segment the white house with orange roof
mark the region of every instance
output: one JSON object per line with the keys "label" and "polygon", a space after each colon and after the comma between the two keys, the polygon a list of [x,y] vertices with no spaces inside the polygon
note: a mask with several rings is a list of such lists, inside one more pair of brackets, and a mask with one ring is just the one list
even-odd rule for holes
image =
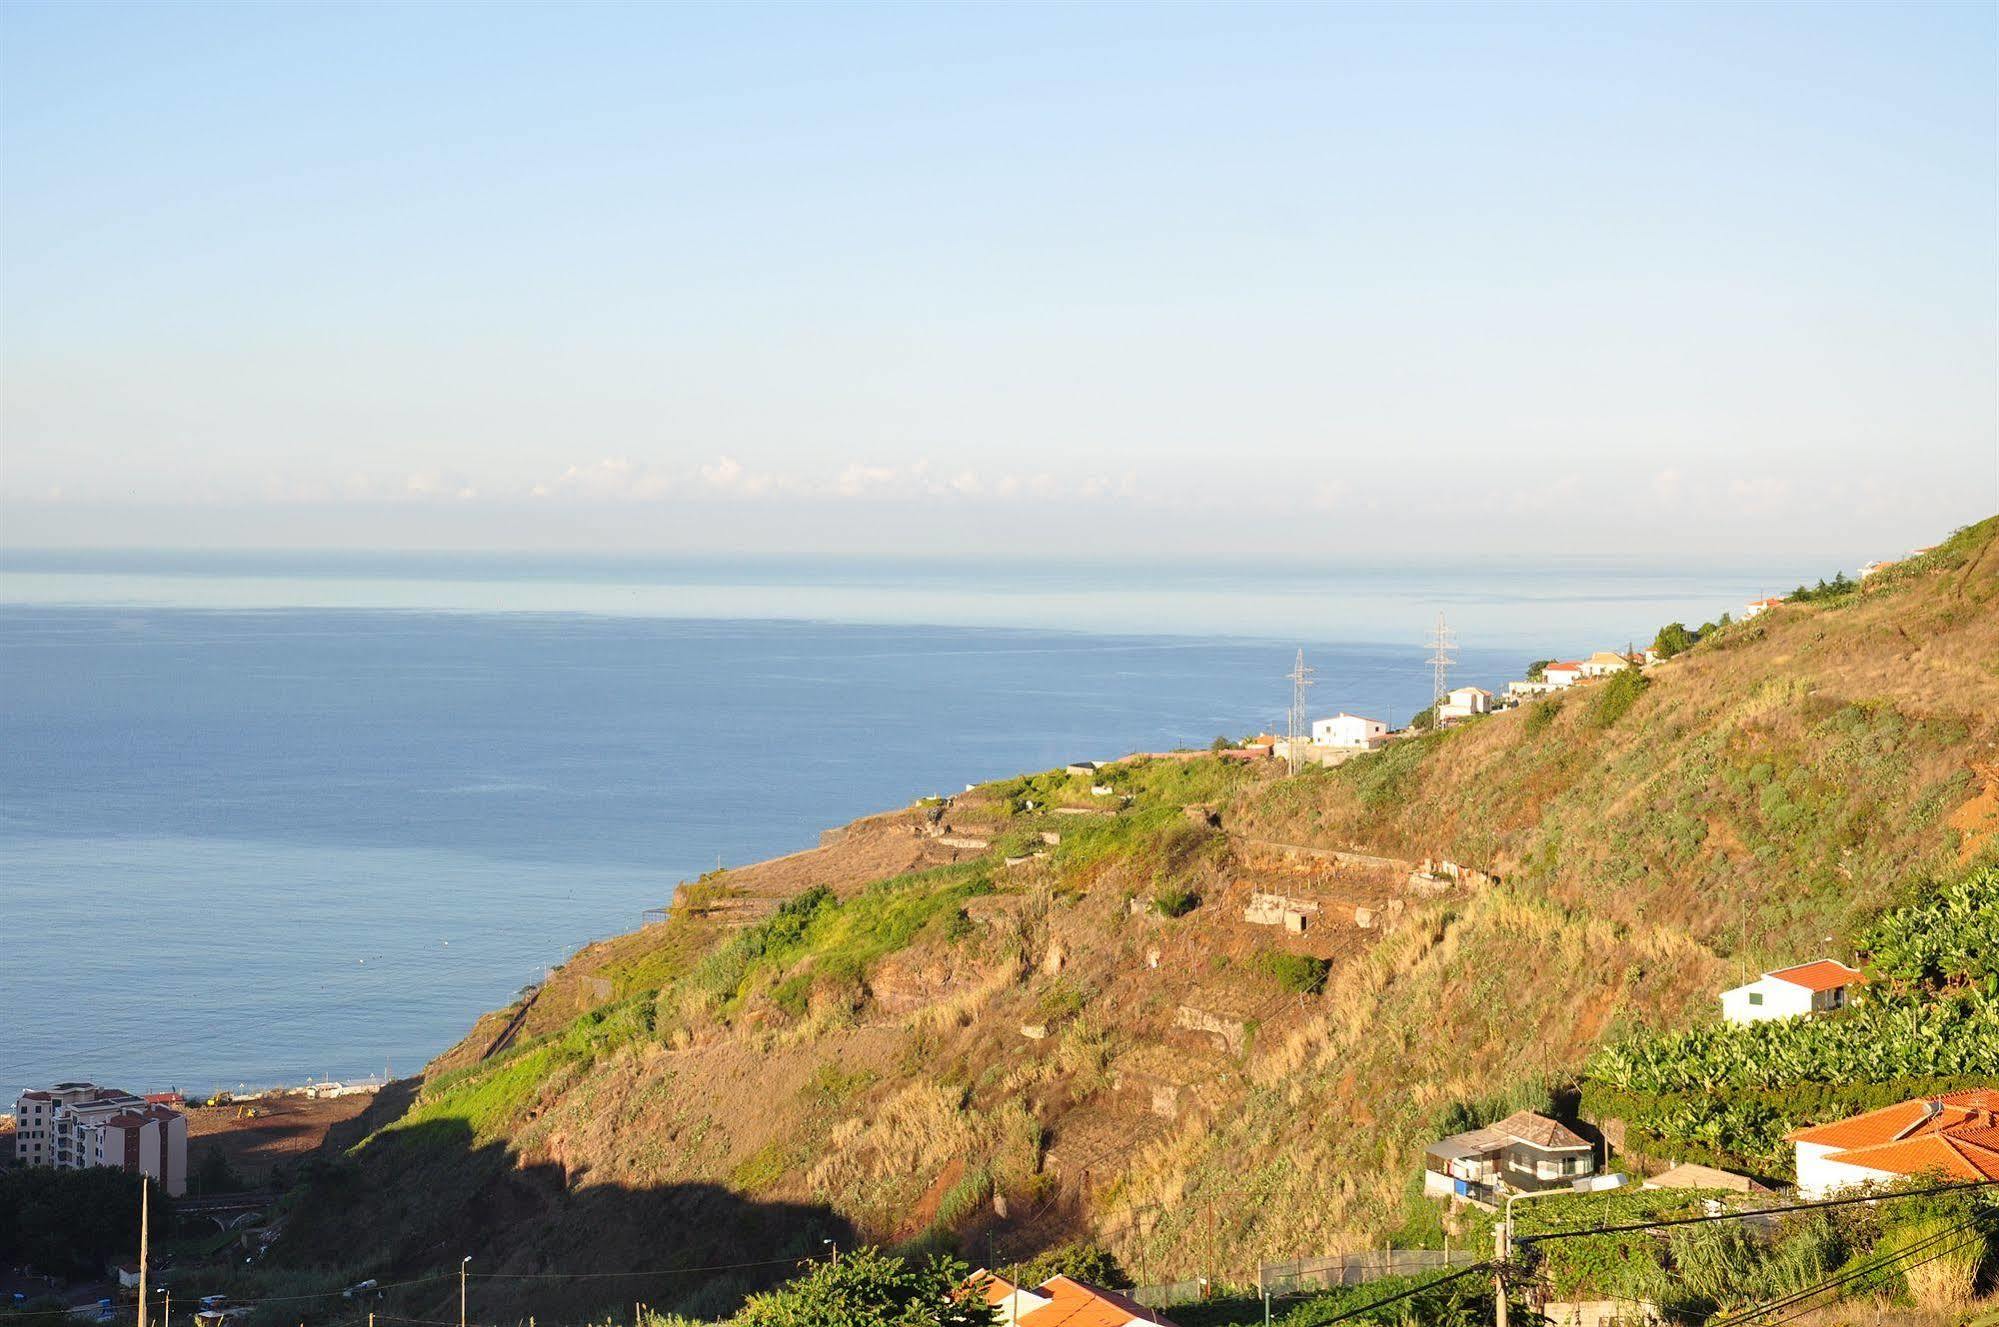
{"label": "white house with orange roof", "polygon": [[1116,1292],[1059,1273],[1033,1288],[1019,1286],[993,1272],[974,1272],[971,1282],[986,1302],[998,1310],[999,1322],[1010,1327],[1110,1327],[1176,1327],[1169,1319]]}
{"label": "white house with orange roof", "polygon": [[1784,599],[1774,597],[1768,597],[1749,602],[1744,607],[1741,615],[1743,620],[1748,620],[1782,604]]}
{"label": "white house with orange roof", "polygon": [[1797,1186],[1800,1196],[1812,1201],[1848,1188],[1915,1177],[1933,1177],[1948,1181],[1999,1181],[1999,1088],[1981,1088],[1916,1099],[1836,1122],[1793,1131],[1786,1139],[1795,1145]]}
{"label": "white house with orange roof", "polygon": [[1579,661],[1556,661],[1545,665],[1543,671],[1544,680],[1551,688],[1560,689],[1572,685],[1584,677],[1584,665]]}
{"label": "white house with orange roof", "polygon": [[1851,989],[1865,982],[1865,973],[1834,960],[1823,959],[1762,974],[1757,980],[1720,993],[1724,1020],[1741,1024],[1827,1012],[1843,1008],[1848,1002]]}

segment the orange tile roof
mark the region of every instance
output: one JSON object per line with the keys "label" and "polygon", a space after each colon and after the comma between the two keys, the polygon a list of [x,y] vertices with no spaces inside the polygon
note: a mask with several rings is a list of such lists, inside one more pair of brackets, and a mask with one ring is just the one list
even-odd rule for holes
{"label": "orange tile roof", "polygon": [[1030,1313],[1046,1305],[1048,1298],[1032,1289],[1020,1286],[997,1274],[982,1269],[971,1276],[973,1284],[988,1305],[998,1306],[1011,1297],[1019,1295],[1011,1307],[1017,1312],[1024,1308],[1028,1311],[1019,1315],[1023,1319]]}
{"label": "orange tile roof", "polygon": [[1108,1327],[1125,1327],[1134,1321],[1162,1327],[1175,1327],[1169,1320],[1120,1294],[1059,1274],[1035,1288],[1037,1293],[1051,1298],[1047,1305],[1021,1315],[1018,1320],[1019,1327]]}
{"label": "orange tile roof", "polygon": [[1786,1136],[1789,1142],[1819,1144],[1833,1148],[1826,1159],[1884,1172],[1905,1175],[1940,1173],[1959,1180],[1999,1179],[1999,1088],[1977,1088],[1909,1101],[1843,1120],[1794,1131]]}
{"label": "orange tile roof", "polygon": [[1864,973],[1833,960],[1818,960],[1808,963],[1770,972],[1764,975],[1816,992],[1828,991],[1864,980]]}
{"label": "orange tile roof", "polygon": [[1829,1159],[1846,1164],[1899,1175],[1939,1175],[1947,1179],[1973,1181],[1999,1179],[1999,1148],[1975,1146],[1960,1136],[1944,1133],[1930,1133],[1904,1140],[1829,1154]]}

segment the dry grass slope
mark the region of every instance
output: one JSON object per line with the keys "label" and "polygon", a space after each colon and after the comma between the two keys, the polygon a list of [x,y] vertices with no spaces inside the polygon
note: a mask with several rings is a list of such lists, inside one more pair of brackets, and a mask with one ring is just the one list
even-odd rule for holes
{"label": "dry grass slope", "polygon": [[[1210,759],[1115,767],[1104,775],[1133,800],[1118,814],[1060,773],[993,785],[954,803],[871,818],[825,849],[704,882],[664,925],[589,948],[552,981],[513,1049],[476,1064],[495,1023],[437,1064],[412,1114],[358,1150],[355,1175],[287,1238],[294,1262],[340,1247],[358,1275],[415,1274],[475,1235],[490,1270],[601,1269],[815,1251],[823,1234],[898,1243],[951,1237],[1002,1260],[1077,1235],[1104,1240],[1134,1274],[1243,1277],[1257,1262],[1437,1232],[1408,1201],[1420,1149],[1446,1119],[1544,1098],[1609,1034],[1700,1017],[1742,969],[1812,955],[1927,878],[1995,851],[1979,809],[1999,760],[1999,519],[1833,603],[1783,606],[1653,670],[1643,688],[1591,688],[1294,779],[1274,780]],[[1246,849],[1242,836],[1487,867],[1502,883],[1422,896],[1384,866],[1275,860]],[[1322,899],[1326,908],[1303,935],[1244,921],[1253,889]],[[830,892],[781,926],[746,924],[733,905],[796,896],[815,884]],[[1330,965],[1323,994],[1284,990],[1265,956],[1280,951]],[[595,1306],[590,1286],[552,1283],[520,1311],[556,1316]],[[735,1283],[698,1291],[692,1308],[725,1307]],[[1177,918],[1150,905],[1164,894],[1201,900]],[[1181,807],[1217,803],[1225,833]]]}

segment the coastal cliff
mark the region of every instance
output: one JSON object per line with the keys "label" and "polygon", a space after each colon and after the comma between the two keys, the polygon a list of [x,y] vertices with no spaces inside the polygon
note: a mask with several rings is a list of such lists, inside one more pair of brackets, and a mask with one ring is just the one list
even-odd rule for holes
{"label": "coastal cliff", "polygon": [[[315,1175],[273,1256],[288,1266],[418,1276],[477,1248],[484,1271],[560,1273],[509,1296],[510,1316],[571,1314],[634,1301],[716,1313],[824,1243],[949,1244],[994,1263],[1078,1239],[1105,1246],[1138,1279],[1249,1279],[1259,1261],[1432,1237],[1437,1213],[1418,1197],[1422,1146],[1457,1122],[1566,1094],[1604,1043],[1710,1019],[1716,991],[1766,967],[1854,949],[1870,920],[1923,886],[1994,860],[1999,826],[1999,517],[1837,596],[1783,605],[1647,669],[1287,778],[1275,763],[1185,752],[1016,778],[859,821],[809,851],[686,884],[663,922],[581,951],[525,1005],[492,1013],[429,1068],[412,1100],[385,1104],[366,1142]],[[659,1269],[631,1283],[571,1276]]]}

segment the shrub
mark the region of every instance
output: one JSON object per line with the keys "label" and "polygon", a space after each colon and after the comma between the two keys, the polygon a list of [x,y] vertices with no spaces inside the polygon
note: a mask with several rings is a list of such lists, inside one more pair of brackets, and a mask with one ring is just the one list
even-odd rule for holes
{"label": "shrub", "polygon": [[1201,897],[1195,891],[1179,886],[1166,886],[1156,893],[1153,900],[1154,911],[1163,917],[1178,918],[1194,910],[1201,902]]}
{"label": "shrub", "polygon": [[1626,714],[1650,683],[1644,674],[1635,668],[1629,668],[1616,673],[1598,687],[1588,715],[1588,721],[1592,727],[1601,729],[1610,727]]}
{"label": "shrub", "polygon": [[1661,656],[1670,658],[1691,648],[1699,639],[1698,633],[1690,630],[1681,622],[1673,622],[1659,629],[1651,648]]}
{"label": "shrub", "polygon": [[865,1247],[819,1265],[776,1290],[751,1296],[733,1322],[739,1327],[905,1327],[984,1327],[996,1321],[996,1312],[979,1297],[960,1293],[970,1269],[953,1259],[933,1256],[921,1265]]}
{"label": "shrub", "polygon": [[1035,1286],[1058,1274],[1110,1288],[1132,1285],[1131,1279],[1112,1254],[1100,1245],[1086,1242],[1071,1242],[1047,1249],[1027,1260],[1005,1268],[1002,1273],[1008,1280],[1023,1286]]}
{"label": "shrub", "polygon": [[1893,979],[1934,988],[1958,982],[1975,984],[1989,994],[1999,994],[1999,903],[1999,867],[1986,867],[1951,885],[1928,890],[1916,902],[1885,914],[1864,937],[1860,946],[1870,954],[1876,971]]}
{"label": "shrub", "polygon": [[1677,1092],[1729,1087],[1779,1088],[1808,1083],[1873,1083],[1908,1077],[1937,1077],[1999,1073],[1999,1000],[1970,993],[1954,1000],[1875,1000],[1835,1015],[1696,1027],[1680,1033],[1638,1038],[1603,1047],[1588,1061],[1588,1077],[1613,1087],[1648,1092]]}
{"label": "shrub", "polygon": [[1265,951],[1258,954],[1254,962],[1256,970],[1274,981],[1285,989],[1300,994],[1318,994],[1323,991],[1330,968],[1329,960],[1282,951]]}

